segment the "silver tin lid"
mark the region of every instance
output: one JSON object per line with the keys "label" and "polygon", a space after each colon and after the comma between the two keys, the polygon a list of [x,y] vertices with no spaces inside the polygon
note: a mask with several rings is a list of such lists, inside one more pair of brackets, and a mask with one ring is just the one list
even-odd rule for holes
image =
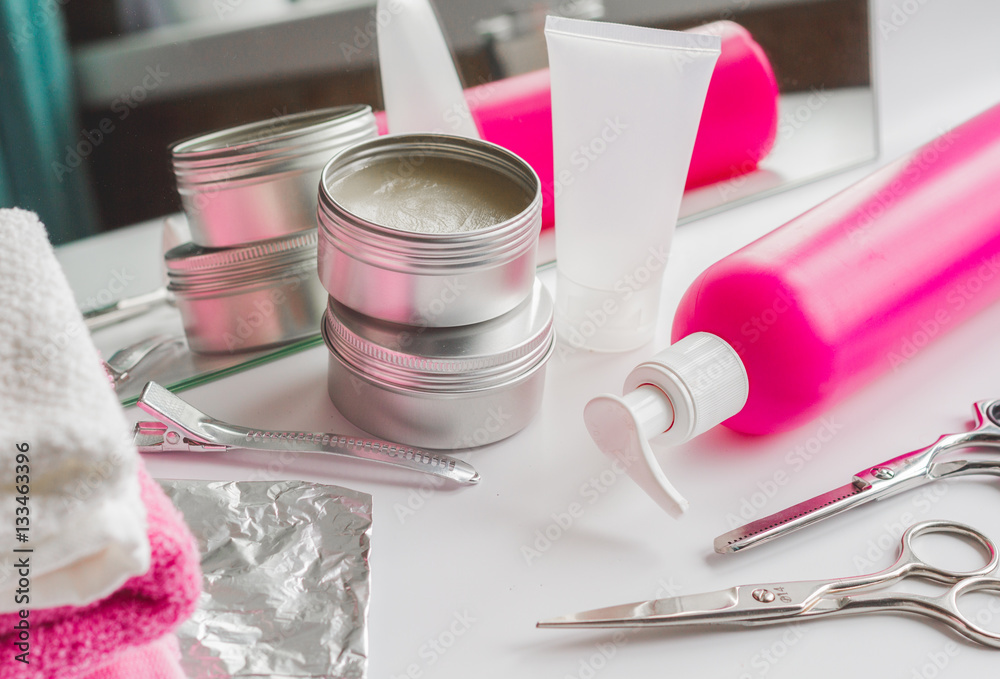
{"label": "silver tin lid", "polygon": [[191,294],[231,289],[240,289],[253,285],[263,285],[272,280],[286,278],[290,276],[299,277],[308,273],[316,275],[317,232],[308,231],[281,238],[256,242],[242,247],[217,249],[203,247],[190,242],[171,249],[165,256],[169,289],[178,293]]}
{"label": "silver tin lid", "polygon": [[545,287],[536,279],[531,295],[515,309],[493,320],[466,326],[439,328],[423,328],[390,323],[369,318],[342,305],[331,298],[323,325],[323,334],[328,347],[357,372],[372,381],[405,389],[440,391],[462,391],[495,387],[515,380],[529,372],[547,359],[554,345],[553,302]]}
{"label": "silver tin lid", "polygon": [[[428,133],[384,136],[357,144],[338,153],[324,168],[320,182],[318,220],[321,239],[352,258],[383,269],[418,274],[453,274],[459,268],[491,268],[516,258],[526,250],[535,246],[541,225],[541,184],[534,170],[516,154],[489,142],[448,135]],[[406,231],[369,221],[355,214],[339,203],[331,188],[340,178],[358,171],[380,160],[392,159],[400,163],[401,173],[418,172],[421,164],[428,157],[447,159],[483,167],[523,188],[526,196],[524,208],[520,213],[493,226],[467,231],[436,233]]]}
{"label": "silver tin lid", "polygon": [[171,148],[173,167],[179,188],[201,186],[220,183],[229,184],[242,181],[254,182],[275,174],[315,169],[318,157],[321,164],[338,151],[356,142],[371,138],[377,131],[376,119],[369,106],[352,105],[281,116],[193,137],[174,144]]}

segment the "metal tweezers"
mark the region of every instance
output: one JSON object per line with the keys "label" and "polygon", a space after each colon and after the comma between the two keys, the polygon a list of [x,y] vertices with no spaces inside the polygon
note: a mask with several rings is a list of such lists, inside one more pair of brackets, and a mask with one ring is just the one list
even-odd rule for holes
{"label": "metal tweezers", "polygon": [[232,449],[261,450],[275,452],[318,453],[372,461],[446,478],[464,484],[479,483],[480,476],[470,464],[452,457],[390,442],[336,434],[252,429],[226,423],[206,415],[155,382],[147,382],[136,405],[141,409],[158,420],[137,422],[133,431],[133,441],[141,453],[178,452],[223,452]]}
{"label": "metal tweezers", "polygon": [[974,406],[976,421],[974,428],[966,432],[944,435],[931,445],[875,465],[855,474],[850,483],[724,534],[715,539],[715,552],[730,553],[753,547],[870,501],[884,499],[931,482],[955,476],[982,475],[1000,476],[1000,455],[980,454],[968,459],[939,459],[950,453],[964,449],[1000,448],[1000,399],[978,401]]}

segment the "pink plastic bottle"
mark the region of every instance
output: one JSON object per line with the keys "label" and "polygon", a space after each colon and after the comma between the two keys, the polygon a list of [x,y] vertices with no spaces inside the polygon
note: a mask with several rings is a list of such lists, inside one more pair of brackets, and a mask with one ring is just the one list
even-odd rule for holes
{"label": "pink plastic bottle", "polygon": [[900,366],[921,347],[1000,298],[1000,104],[876,173],[708,268],[684,294],[673,321],[673,342],[699,330],[720,336],[737,351],[747,371],[750,387],[745,407],[724,423],[730,428],[752,434],[786,430],[806,421],[876,376]]}
{"label": "pink plastic bottle", "polygon": [[[708,90],[686,184],[689,189],[752,171],[774,146],[778,120],[778,87],[771,65],[764,51],[747,30],[733,22],[721,21],[691,30],[721,37],[721,52]],[[543,229],[554,224],[553,139],[549,71],[545,69],[470,88],[465,91],[466,99],[483,138],[516,153],[532,166],[541,179],[543,196]],[[381,111],[377,116],[380,133],[386,133],[385,116]]]}
{"label": "pink plastic bottle", "polygon": [[708,268],[687,290],[677,309],[672,330],[673,345],[637,367],[626,379],[624,397],[605,395],[591,400],[584,413],[592,438],[605,453],[623,460],[644,460],[628,467],[629,474],[665,509],[677,514],[686,504],[661,471],[646,441],[653,436],[675,444],[689,439],[720,423],[742,432],[761,434],[789,429],[808,420],[875,377],[900,366],[925,345],[1000,298],[1000,104],[874,174]]}

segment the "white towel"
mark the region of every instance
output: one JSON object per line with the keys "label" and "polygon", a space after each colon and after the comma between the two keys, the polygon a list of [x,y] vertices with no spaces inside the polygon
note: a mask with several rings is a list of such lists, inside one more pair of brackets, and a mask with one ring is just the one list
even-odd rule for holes
{"label": "white towel", "polygon": [[[0,209],[0,612],[90,603],[113,592],[132,576],[143,573],[149,568],[149,544],[136,470],[138,454],[128,437],[128,426],[41,222],[34,213],[16,209]],[[28,445],[26,466],[19,467],[18,446]],[[27,543],[18,541],[18,518],[30,539]]]}

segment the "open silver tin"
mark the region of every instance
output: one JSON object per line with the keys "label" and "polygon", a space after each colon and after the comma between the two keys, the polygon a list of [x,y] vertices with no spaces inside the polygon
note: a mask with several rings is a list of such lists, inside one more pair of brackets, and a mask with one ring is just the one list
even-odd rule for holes
{"label": "open silver tin", "polygon": [[207,249],[189,242],[166,253],[168,288],[174,295],[182,317],[189,347],[193,352],[214,354],[242,352],[280,345],[316,333],[328,298],[316,276],[315,264],[317,235],[314,231],[227,249]]}
{"label": "open silver tin", "polygon": [[328,380],[329,397],[340,413],[360,428],[376,436],[413,446],[438,449],[473,448],[507,438],[525,427],[540,407],[544,384],[545,366],[553,351],[552,300],[540,282],[535,281],[531,295],[509,313],[478,325],[447,328],[419,328],[370,319],[331,299],[323,323],[323,336],[330,353]]}
{"label": "open silver tin", "polygon": [[207,247],[225,247],[274,238],[314,228],[317,205],[316,189],[323,167],[336,153],[352,144],[378,136],[376,121],[370,107],[357,105],[318,110],[304,113],[276,116],[267,120],[201,135],[175,144],[171,149],[174,174],[194,242]]}
{"label": "open silver tin", "polygon": [[[539,179],[530,166],[511,152],[488,142],[437,134],[392,135],[357,144],[341,152],[324,168],[320,182],[318,220],[320,234],[318,267],[320,279],[332,298],[341,304],[373,318],[422,327],[452,327],[482,322],[510,312],[530,295],[535,277],[537,240],[541,225],[541,195]],[[378,166],[384,187],[409,178],[419,179],[422,168],[444,161],[474,174],[493,178],[497,185],[516,187],[519,197],[511,217],[468,231],[429,233],[398,228],[361,217],[347,208],[338,192],[344,180]],[[441,209],[448,209],[447,201],[441,201]],[[477,189],[488,195],[490,188]],[[371,193],[381,195],[379,187]]]}

